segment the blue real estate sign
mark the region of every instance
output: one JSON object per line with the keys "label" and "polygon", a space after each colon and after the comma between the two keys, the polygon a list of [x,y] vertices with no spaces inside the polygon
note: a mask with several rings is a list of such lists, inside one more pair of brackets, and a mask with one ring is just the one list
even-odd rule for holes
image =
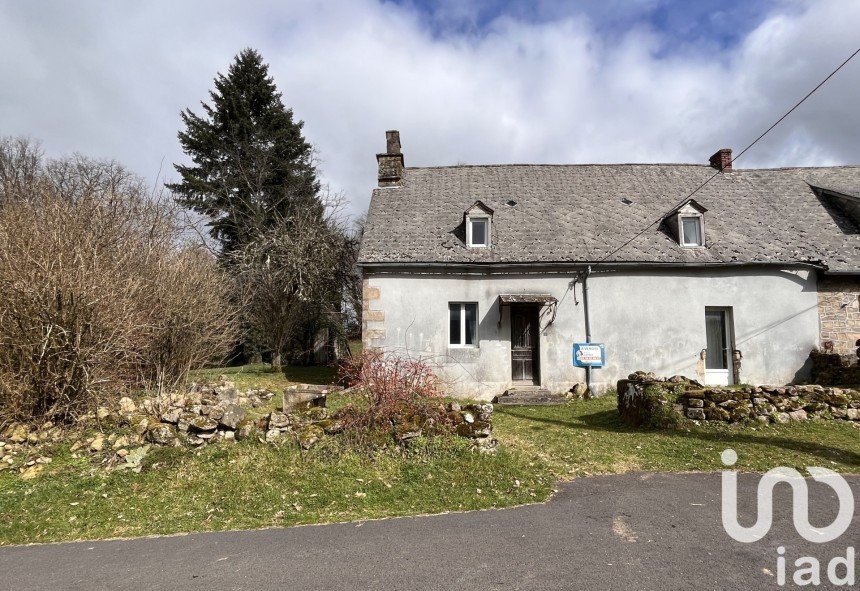
{"label": "blue real estate sign", "polygon": [[603,344],[599,343],[575,343],[573,346],[573,365],[577,367],[593,367],[597,368],[604,367],[606,362],[605,349]]}

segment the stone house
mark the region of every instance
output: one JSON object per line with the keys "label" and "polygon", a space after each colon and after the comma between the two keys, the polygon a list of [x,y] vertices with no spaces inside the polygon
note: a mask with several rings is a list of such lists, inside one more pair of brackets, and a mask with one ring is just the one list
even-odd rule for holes
{"label": "stone house", "polygon": [[[808,377],[810,350],[822,347],[853,356],[860,331],[860,166],[735,170],[729,149],[721,149],[705,164],[525,165],[405,167],[398,131],[388,131],[386,153],[378,154],[379,186],[373,191],[359,258],[364,284],[363,337],[365,346],[429,360],[453,394],[488,399],[516,386],[562,392],[586,380],[598,393],[635,370],[693,377],[709,384],[798,382]],[[602,367],[575,367],[572,353],[574,343],[601,343],[606,357]]]}

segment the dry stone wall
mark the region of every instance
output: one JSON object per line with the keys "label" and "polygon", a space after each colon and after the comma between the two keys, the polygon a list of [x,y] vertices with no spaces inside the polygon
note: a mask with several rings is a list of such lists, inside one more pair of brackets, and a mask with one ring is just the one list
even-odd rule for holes
{"label": "dry stone wall", "polygon": [[853,421],[860,428],[860,390],[851,388],[826,387],[821,385],[753,386],[738,388],[706,388],[694,380],[677,376],[666,380],[647,373],[638,372],[618,382],[618,411],[623,422],[629,426],[671,427],[685,420],[700,422],[712,421],[730,423],[755,421],[764,424],[806,420],[815,418]]}
{"label": "dry stone wall", "polygon": [[856,389],[860,388],[860,364],[855,354],[844,355],[814,351],[810,355],[812,366],[811,372],[812,382],[824,386],[831,386],[848,387]]}
{"label": "dry stone wall", "polygon": [[714,388],[685,390],[680,396],[677,409],[687,418],[699,421],[739,422],[753,420],[763,423],[780,423],[805,420],[811,417],[860,421],[860,394],[857,390],[813,385],[799,385],[782,387],[766,386],[729,389]]}

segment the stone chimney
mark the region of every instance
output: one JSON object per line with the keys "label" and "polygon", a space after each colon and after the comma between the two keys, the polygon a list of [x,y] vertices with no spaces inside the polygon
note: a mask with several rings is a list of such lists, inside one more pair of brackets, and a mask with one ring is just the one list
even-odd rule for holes
{"label": "stone chimney", "polygon": [[381,153],[377,154],[378,169],[378,183],[379,187],[391,187],[400,186],[404,168],[404,159],[401,149],[399,131],[395,130],[388,130],[386,134],[387,149],[386,153]]}
{"label": "stone chimney", "polygon": [[710,157],[710,165],[714,168],[720,171],[732,171],[732,148],[722,148]]}

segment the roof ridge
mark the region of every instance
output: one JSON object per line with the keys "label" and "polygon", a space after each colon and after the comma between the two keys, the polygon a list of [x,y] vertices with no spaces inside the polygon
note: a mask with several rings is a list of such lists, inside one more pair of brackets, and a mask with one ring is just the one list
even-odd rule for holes
{"label": "roof ridge", "polygon": [[[549,163],[467,164],[422,166],[407,166],[404,170],[432,170],[466,168],[493,168],[516,167],[551,167],[562,168],[585,167],[611,167],[634,166],[673,167],[689,167],[712,168],[709,164],[689,163],[641,163],[629,162],[627,163]],[[842,164],[844,165],[821,166],[793,166],[749,168],[733,168],[729,173],[742,172],[794,170],[822,170],[845,169],[860,169],[860,164]]]}
{"label": "roof ridge", "polygon": [[733,169],[733,171],[768,171],[791,170],[823,170],[846,169],[860,169],[860,164],[841,164],[843,165],[820,166],[794,166],[772,167],[759,168],[741,169]]}
{"label": "roof ridge", "polygon": [[407,170],[426,170],[443,169],[466,168],[491,168],[514,167],[555,167],[559,168],[576,167],[596,166],[600,167],[623,166],[690,166],[710,168],[710,164],[686,163],[506,163],[496,163],[494,164],[467,164],[445,165],[423,166],[409,166],[404,168]]}

